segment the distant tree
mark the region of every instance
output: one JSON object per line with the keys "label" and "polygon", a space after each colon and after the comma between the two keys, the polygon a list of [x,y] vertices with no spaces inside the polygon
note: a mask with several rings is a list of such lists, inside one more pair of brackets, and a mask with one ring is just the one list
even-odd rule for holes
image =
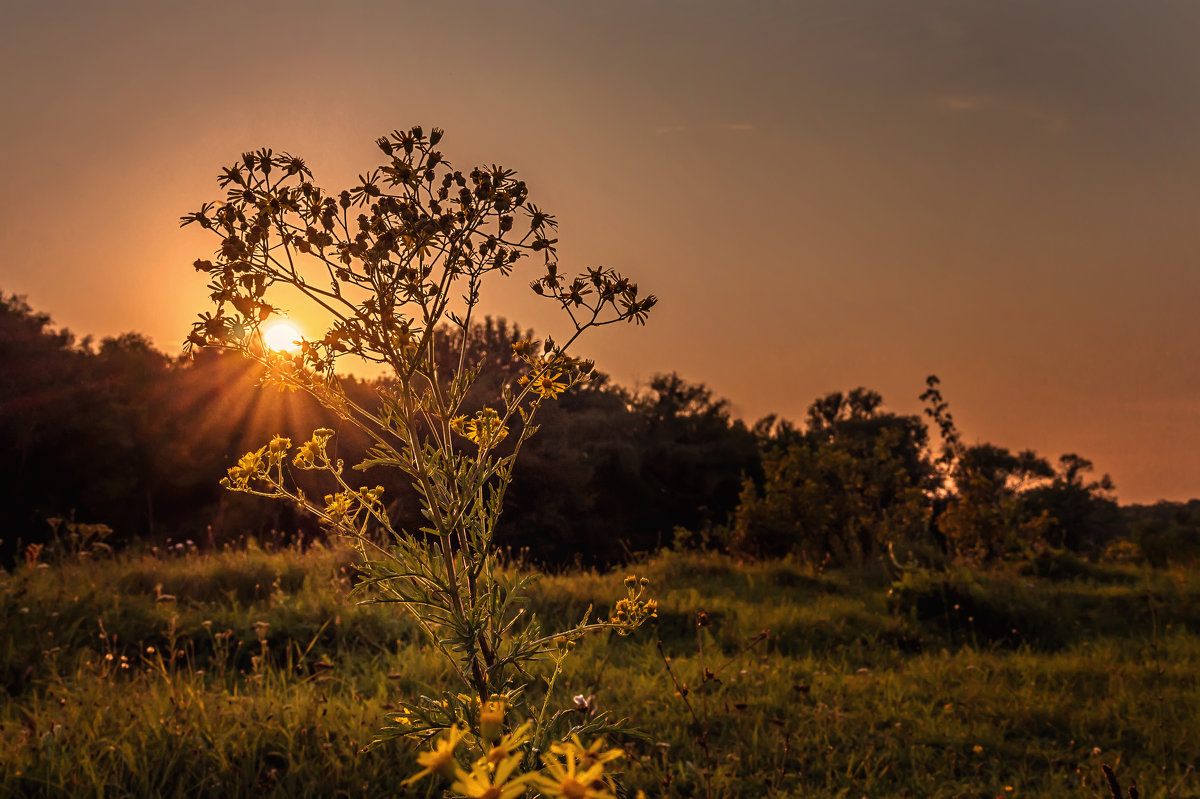
{"label": "distant tree", "polygon": [[73,410],[78,406],[84,358],[70,331],[53,329],[50,316],[34,311],[22,297],[0,293],[0,522],[8,556],[19,538],[26,542],[39,542],[47,532],[44,519],[53,515],[66,516],[59,501],[73,477],[52,466],[89,439],[77,428]]}
{"label": "distant tree", "polygon": [[1051,483],[1032,488],[1025,497],[1031,509],[1046,513],[1050,518],[1045,538],[1052,546],[1096,555],[1104,544],[1121,533],[1119,508],[1113,496],[1114,485],[1107,473],[1097,480],[1090,480],[1085,476],[1094,470],[1091,461],[1073,453],[1061,455]]}
{"label": "distant tree", "polygon": [[[632,408],[639,418],[638,435],[644,449],[641,477],[646,514],[641,529],[642,534],[660,536],[679,526],[694,530],[725,522],[736,507],[743,477],[760,469],[756,438],[740,420],[732,420],[727,400],[714,397],[708,386],[688,382],[673,373],[654,377],[645,391],[635,397]],[[643,546],[652,543],[643,539]]]}
{"label": "distant tree", "polygon": [[161,446],[175,437],[183,421],[163,415],[160,402],[167,387],[171,360],[139,333],[128,333],[102,340],[97,351],[87,353],[83,380],[87,393],[76,406],[74,423],[87,432],[88,443],[62,455],[72,474],[79,475],[76,491],[81,505],[128,538],[155,533],[155,496],[174,467],[160,458]]}
{"label": "distant tree", "polygon": [[[267,374],[262,365],[235,354],[199,348],[188,358],[170,358],[136,332],[98,342],[79,341],[17,298],[5,296],[0,319],[0,449],[6,471],[3,539],[36,543],[50,533],[46,518],[60,517],[109,524],[116,544],[139,538],[162,544],[168,538],[218,543],[252,537],[279,541],[321,535],[319,525],[287,503],[255,500],[221,491],[217,482],[233,460],[275,431],[302,438],[318,427],[338,426],[337,455],[349,460],[363,456],[372,442],[353,425],[339,425],[306,393],[255,390]],[[743,474],[761,480],[756,438],[708,388],[673,375],[656,376],[642,393],[630,392],[596,372],[596,378],[543,407],[539,423],[545,433],[527,441],[495,537],[500,546],[535,550],[539,561],[556,565],[576,560],[605,565],[669,542],[677,525],[697,529],[724,524],[736,506]],[[532,339],[534,332],[501,318],[473,323],[463,362],[482,371],[462,404],[472,412],[496,401],[528,368],[514,355],[513,343]],[[404,475],[384,472],[376,477],[393,498],[388,509],[395,519],[414,529],[425,523]],[[338,384],[362,408],[374,402],[377,385],[342,375]],[[440,364],[458,358],[461,331],[447,327],[435,340]],[[306,472],[294,475],[312,496],[324,491]],[[504,441],[497,450],[506,454],[514,441]]]}
{"label": "distant tree", "polygon": [[734,525],[732,545],[739,550],[768,557],[798,550],[815,559],[831,558],[840,562],[860,562],[882,556],[889,543],[923,538],[929,522],[924,495],[933,471],[925,455],[927,432],[919,418],[883,412],[880,394],[860,387],[844,395],[839,392],[817,399],[808,410],[808,426],[799,439],[788,425],[779,428],[783,444],[767,441],[763,454],[764,482],[761,493],[750,479],[744,482]]}
{"label": "distant tree", "polygon": [[726,400],[715,398],[709,388],[672,374],[654,376],[646,390],[635,394],[613,385],[605,378],[560,400],[557,406],[546,409],[540,423],[545,434],[530,440],[510,489],[510,506],[501,522],[500,539],[514,547],[538,543],[538,549],[560,560],[578,553],[589,563],[610,563],[627,558],[630,552],[647,551],[671,542],[675,528],[704,531],[726,523],[737,506],[741,477],[759,472],[759,457],[755,437],[740,421],[731,419]]}
{"label": "distant tree", "polygon": [[[45,542],[55,518],[108,525],[115,532],[110,541],[118,545],[137,538],[162,543],[168,538],[205,541],[211,527],[218,539],[274,535],[281,540],[302,529],[312,535],[318,527],[280,503],[253,503],[225,496],[216,483],[233,457],[278,428],[309,430],[328,421],[303,394],[252,391],[265,374],[261,367],[243,359],[207,352],[192,360],[174,359],[159,351],[143,335],[127,333],[94,343],[53,327],[50,317],[14,295],[0,295],[0,526],[0,555],[11,562],[16,544]],[[342,439],[347,447],[367,448],[351,431]],[[350,390],[360,390],[360,381],[346,380]]]}
{"label": "distant tree", "polygon": [[1200,499],[1194,499],[1185,503],[1161,501],[1152,505],[1132,505],[1121,509],[1122,524],[1126,535],[1148,562],[1159,568],[1175,565],[1194,565],[1200,563]]}
{"label": "distant tree", "polygon": [[562,396],[556,405],[546,407],[539,418],[539,435],[529,440],[515,469],[506,510],[498,526],[497,539],[503,546],[532,553],[533,559],[548,564],[562,565],[578,558],[589,564],[608,564],[625,559],[638,523],[637,506],[629,499],[641,491],[640,474],[642,451],[635,432],[636,418],[629,409],[626,394],[600,374],[594,382]]}
{"label": "distant tree", "polygon": [[1049,462],[1031,450],[1015,452],[990,444],[964,445],[935,373],[925,380],[926,390],[920,397],[925,404],[925,415],[935,423],[942,440],[941,450],[935,461],[936,479],[930,495],[932,518],[931,530],[944,552],[956,558],[974,563],[1006,557],[1010,554],[1029,552],[1031,547],[1043,545],[1052,520],[1048,512],[1030,501],[1027,492],[1044,484],[1054,473]]}
{"label": "distant tree", "polygon": [[[954,470],[963,453],[964,447],[948,405],[940,391],[940,379],[935,375],[931,375],[926,378],[926,391],[920,395],[919,400],[927,404],[924,413],[937,426],[941,440],[940,452],[934,461],[937,483],[933,489],[934,498],[943,498],[953,491]],[[935,516],[941,509],[935,502]]]}
{"label": "distant tree", "polygon": [[938,482],[931,496],[934,532],[947,554],[969,562],[982,562],[1027,553],[1047,546],[1077,549],[1093,536],[1108,537],[1095,526],[1104,518],[1110,518],[1104,493],[1112,488],[1107,476],[1100,481],[1085,484],[1081,476],[1091,469],[1091,463],[1075,455],[1063,455],[1057,473],[1049,462],[1030,449],[1018,452],[990,444],[964,445],[936,376],[930,376],[921,400],[927,403],[925,413],[938,428],[943,443],[936,463]]}
{"label": "distant tree", "polygon": [[988,443],[964,448],[953,473],[955,494],[939,520],[939,529],[945,538],[951,555],[968,562],[985,562],[1024,552],[1043,541],[1051,521],[1049,515],[1032,507],[1023,492],[1053,475],[1050,464],[1031,450],[1018,453]]}

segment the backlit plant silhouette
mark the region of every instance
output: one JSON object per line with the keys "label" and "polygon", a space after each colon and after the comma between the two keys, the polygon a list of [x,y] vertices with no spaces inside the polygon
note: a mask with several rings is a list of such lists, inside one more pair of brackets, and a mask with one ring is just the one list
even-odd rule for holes
{"label": "backlit plant silhouette", "polygon": [[[626,634],[656,614],[644,580],[626,578],[624,596],[606,617],[588,614],[569,630],[547,632],[519,606],[530,579],[499,568],[493,535],[521,445],[535,433],[538,407],[588,379],[592,366],[568,353],[585,330],[622,321],[643,323],[656,298],[639,296],[636,284],[610,269],[594,268],[572,279],[559,275],[554,217],[529,202],[526,184],[511,170],[493,166],[457,172],[437,148],[443,131],[413,128],[376,141],[387,160],[348,190],[330,194],[315,185],[303,159],[267,150],[248,153],[218,177],[226,201],[206,203],[180,222],[199,225],[221,238],[215,259],[194,263],[209,276],[214,310],[200,315],[187,345],[232,349],[267,366],[265,382],[306,392],[371,440],[370,452],[353,470],[398,469],[411,478],[427,524],[418,530],[399,529],[389,516],[383,488],[355,481],[331,450],[332,429],[319,429],[298,446],[281,435],[242,457],[221,483],[231,490],[290,500],[354,543],[362,557],[363,589],[371,601],[393,602],[408,613],[457,674],[461,690],[404,703],[375,742],[402,735],[427,741],[417,775],[453,780],[451,790],[473,796],[516,796],[532,788],[548,795],[605,796],[612,790],[604,767],[620,753],[582,742],[622,725],[607,715],[557,710],[551,695],[564,658],[580,637],[600,629]],[[473,318],[485,281],[509,276],[530,255],[542,270],[530,288],[569,316],[575,330],[565,343],[522,341],[513,346],[527,371],[490,406],[469,410],[463,403],[480,370],[466,359]],[[304,340],[294,356],[265,347],[261,327],[280,311],[267,297],[276,286],[288,286],[331,320],[323,335]],[[390,374],[375,409],[353,402],[339,386],[336,369],[346,356],[383,365]],[[295,472],[320,472],[335,488],[322,499],[307,495],[294,481]],[[439,363],[434,340],[443,336],[458,346],[451,363]],[[539,668],[547,675],[547,691],[536,703],[526,691]]]}

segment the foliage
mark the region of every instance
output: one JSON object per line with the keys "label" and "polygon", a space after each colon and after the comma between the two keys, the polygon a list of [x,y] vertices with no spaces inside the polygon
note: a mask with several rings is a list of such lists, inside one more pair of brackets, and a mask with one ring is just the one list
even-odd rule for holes
{"label": "foliage", "polygon": [[[167,357],[137,334],[81,343],[14,298],[9,345],[0,353],[13,368],[3,370],[5,415],[0,418],[0,471],[7,475],[1,561],[12,563],[19,545],[48,543],[50,517],[109,525],[113,546],[171,546],[189,539],[206,548],[253,537],[265,542],[323,538],[318,523],[281,502],[267,502],[218,489],[229,458],[256,447],[276,433],[300,441],[329,422],[327,413],[305,392],[254,392],[266,373],[262,364],[213,349],[195,350],[190,358]],[[707,388],[674,375],[656,376],[639,392],[624,388],[593,369],[592,379],[538,410],[541,434],[524,443],[496,534],[497,544],[553,568],[581,560],[607,566],[669,542],[676,525],[699,530],[725,523],[735,507],[742,474],[761,475],[755,438]],[[498,317],[471,323],[467,361],[483,367],[462,404],[470,413],[500,401],[503,384],[518,379],[527,367],[512,351],[513,342],[532,338],[532,331]],[[425,522],[402,474],[374,477],[386,489],[394,522],[414,529]],[[338,431],[338,450],[347,461],[365,454],[371,439],[346,424]],[[338,384],[361,407],[376,402],[373,383],[342,374]],[[458,333],[453,327],[435,339],[438,364],[454,363]],[[326,489],[310,475],[294,474],[314,496]],[[688,402],[664,399],[662,392],[693,396]]]}
{"label": "foliage", "polygon": [[[164,545],[171,536],[209,545],[250,535],[266,538],[272,529],[313,534],[317,529],[278,505],[252,509],[238,497],[225,496],[215,484],[229,455],[240,452],[279,425],[311,431],[320,418],[310,398],[290,394],[250,393],[263,374],[258,365],[209,350],[192,359],[172,358],[153,348],[145,337],[131,333],[94,342],[51,327],[48,315],[35,312],[19,298],[6,297],[0,308],[0,489],[1,561],[12,563],[17,549],[30,545],[53,545],[52,518],[69,519],[78,524],[102,524],[112,529],[109,545]],[[349,379],[343,385],[356,396],[364,393],[364,384]]]}
{"label": "foliage", "polygon": [[686,382],[676,374],[655,376],[645,392],[635,399],[634,406],[642,420],[639,433],[646,445],[645,464],[638,481],[645,503],[655,505],[658,511],[643,528],[642,549],[652,549],[651,534],[659,534],[678,525],[696,531],[725,523],[738,503],[741,481],[747,475],[757,478],[761,473],[756,439],[741,421],[731,421],[727,400],[715,398],[705,385]]}
{"label": "foliage", "polygon": [[15,546],[19,537],[30,543],[44,542],[49,532],[47,518],[76,516],[81,522],[100,523],[127,529],[153,511],[148,498],[172,478],[161,457],[175,420],[160,411],[169,403],[161,379],[169,359],[152,349],[143,337],[133,334],[102,340],[97,350],[88,338],[78,343],[69,332],[51,329],[49,317],[33,311],[21,298],[0,296],[0,373],[0,517],[8,547]]}
{"label": "foliage", "polygon": [[[651,552],[669,541],[677,525],[700,530],[724,524],[736,506],[742,475],[760,472],[756,440],[741,421],[730,419],[727,401],[714,397],[709,387],[688,381],[676,374],[654,376],[642,390],[634,391],[613,384],[605,375],[593,370],[591,381],[539,408],[539,435],[523,444],[496,533],[497,543],[541,564],[562,565],[574,562],[607,565],[627,560],[631,552]],[[472,350],[467,362],[487,364],[463,405],[472,411],[501,400],[503,383],[518,379],[525,366],[512,352],[513,343],[532,334],[502,320],[487,318],[468,337]],[[457,330],[437,339],[439,348],[459,341]]]}
{"label": "foliage", "polygon": [[1193,565],[1200,562],[1200,500],[1192,500],[1186,503],[1161,502],[1148,506],[1131,506],[1122,509],[1123,522],[1128,531],[1128,542],[1135,550],[1133,559],[1143,558],[1148,562],[1160,568],[1172,565]]}
{"label": "foliage", "polygon": [[1033,511],[1046,513],[1052,520],[1045,534],[1046,539],[1052,547],[1096,555],[1111,540],[1116,537],[1119,526],[1119,513],[1117,504],[1112,495],[1113,483],[1107,473],[1097,480],[1090,480],[1085,476],[1093,470],[1092,462],[1074,453],[1061,455],[1051,483],[1032,488],[1026,496]]}
{"label": "foliage", "polygon": [[[711,553],[665,552],[635,566],[661,588],[659,640],[700,721],[688,712],[654,640],[588,638],[565,664],[560,685],[596,711],[638,715],[655,737],[628,743],[624,779],[632,794],[669,797],[720,796],[978,796],[1047,795],[1095,799],[1105,795],[1099,765],[1111,762],[1124,783],[1136,778],[1144,796],[1193,795],[1200,784],[1190,771],[1200,716],[1194,682],[1200,654],[1200,587],[1193,572],[1107,567],[1069,579],[955,570],[948,586],[973,603],[915,613],[887,596],[893,585],[877,571],[813,569],[793,560],[740,563]],[[394,700],[428,684],[452,693],[454,679],[411,623],[383,606],[353,603],[351,554],[338,547],[270,552],[252,548],[200,554],[121,555],[102,561],[74,560],[0,574],[0,670],[8,700],[0,706],[0,786],[13,795],[395,796],[420,747],[358,754],[381,714],[395,711]],[[530,610],[555,625],[620,596],[619,572],[572,571],[549,576],[531,587]],[[913,573],[903,582],[915,597],[939,597],[943,576]],[[982,607],[995,614],[994,627],[971,616]],[[1001,618],[1016,621],[1022,641],[1000,626]]]}
{"label": "foliage", "polygon": [[1024,490],[1034,481],[1050,474],[1049,464],[1031,451],[1015,454],[1004,448],[988,444],[966,448],[956,465],[955,476],[956,494],[939,520],[939,527],[952,554],[965,562],[984,562],[1027,553],[1043,542],[1052,521],[1047,513],[1031,513]]}
{"label": "foliage", "polygon": [[1114,486],[1107,474],[1097,481],[1087,481],[1084,476],[1093,469],[1091,462],[1073,453],[1060,456],[1057,470],[1031,449],[1016,453],[993,444],[964,445],[940,390],[939,378],[930,375],[921,400],[927,403],[926,414],[938,427],[942,441],[941,453],[936,461],[940,483],[934,493],[935,528],[944,549],[962,562],[980,562],[1031,555],[1054,548],[1099,555],[1102,546],[1117,536],[1120,525],[1115,501],[1110,497]]}
{"label": "foliage", "polygon": [[731,546],[740,551],[770,557],[798,551],[817,563],[829,558],[844,564],[878,559],[895,543],[921,539],[926,529],[925,487],[933,471],[924,454],[926,431],[918,418],[882,412],[882,398],[876,393],[859,387],[847,395],[833,393],[815,401],[808,410],[808,425],[802,436],[789,427],[781,428],[775,441],[767,440],[763,458],[764,483],[761,495],[751,480],[745,481],[735,521]]}
{"label": "foliage", "polygon": [[[79,340],[16,297],[6,296],[0,313],[0,473],[4,474],[0,563],[26,558],[26,547],[52,545],[51,518],[109,526],[112,546],[179,546],[189,539],[206,548],[249,539],[270,542],[322,539],[318,522],[285,504],[222,491],[215,485],[231,457],[257,447],[274,433],[299,441],[329,422],[327,413],[304,392],[255,392],[266,368],[235,353],[197,349],[190,358],[168,357],[135,332],[99,341]],[[762,462],[807,438],[787,421],[768,416],[749,430],[706,387],[673,375],[658,375],[639,391],[623,388],[593,369],[593,379],[539,409],[541,434],[524,443],[496,532],[497,546],[552,568],[576,562],[607,566],[665,545],[734,544],[744,553],[787,552],[795,533],[789,511],[772,522],[781,538],[758,549],[732,540],[726,532],[747,477],[761,498],[766,490]],[[902,447],[906,472],[925,474],[923,503],[930,520],[925,544],[917,537],[899,542],[896,556],[929,564],[980,557],[1024,558],[1063,548],[1091,558],[1168,565],[1200,558],[1200,518],[1181,503],[1117,508],[1103,477],[1092,479],[1086,459],[1072,454],[1038,467],[1041,476],[1013,482],[1008,493],[964,490],[959,466],[966,449],[935,377],[924,396],[931,429],[941,433],[941,444],[923,446],[924,467],[911,457],[918,449]],[[500,401],[503,385],[519,378],[527,366],[511,351],[513,342],[533,338],[529,329],[491,317],[470,324],[467,361],[484,365],[462,404],[469,414]],[[407,477],[376,472],[373,479],[385,487],[393,523],[413,530],[425,523]],[[371,446],[369,436],[345,424],[336,436],[339,455],[351,463]],[[342,375],[338,385],[361,407],[376,402],[372,383]],[[434,339],[438,365],[451,364],[460,338],[453,327]],[[309,494],[322,497],[328,490],[313,473],[292,473]],[[857,472],[876,480],[861,461],[874,457],[868,448],[850,450]],[[825,502],[816,494],[795,511],[800,519]],[[884,470],[874,491],[885,494],[889,474]],[[869,420],[860,439],[872,440]],[[824,425],[818,410],[808,424]],[[873,393],[859,388],[860,404]]]}
{"label": "foliage", "polygon": [[[919,418],[885,413],[880,395],[865,388],[820,397],[809,407],[803,431],[769,416],[754,427],[762,448],[763,480],[745,480],[729,543],[735,551],[760,556],[800,552],[816,561],[860,562],[885,556],[893,570],[906,568],[897,558],[935,564],[949,560],[964,564],[1037,559],[1063,551],[1130,562],[1145,556],[1140,544],[1130,541],[1117,548],[1120,537],[1131,533],[1113,498],[1111,478],[1087,479],[1093,464],[1075,453],[1061,456],[1055,469],[1032,449],[1016,452],[990,443],[965,445],[935,376],[930,376],[921,399],[926,405],[925,414],[941,436],[940,449],[930,446],[927,429]],[[1151,550],[1161,551],[1161,537],[1143,536]]]}
{"label": "foliage", "polygon": [[[655,300],[613,269],[593,268],[571,280],[558,274],[554,218],[529,202],[527,185],[511,170],[494,166],[456,172],[437,148],[443,132],[416,127],[376,141],[387,160],[351,189],[331,194],[316,186],[303,159],[260,149],[225,169],[218,183],[229,191],[225,203],[207,203],[181,221],[213,231],[221,240],[215,260],[197,260],[195,267],[209,275],[215,311],[200,315],[188,344],[234,350],[265,365],[267,383],[306,392],[372,443],[355,471],[379,470],[411,479],[424,520],[416,529],[393,524],[383,485],[352,484],[334,447],[334,429],[320,428],[298,447],[283,435],[244,455],[221,483],[231,490],[290,501],[353,542],[362,560],[362,591],[370,601],[392,603],[407,614],[453,671],[460,691],[404,702],[375,743],[399,736],[432,743],[415,777],[457,778],[453,790],[470,793],[489,772],[513,776],[513,789],[533,778],[547,796],[600,780],[600,772],[574,770],[589,751],[572,748],[576,737],[622,728],[608,713],[581,720],[550,708],[553,689],[569,651],[589,632],[628,633],[654,616],[655,602],[646,595],[646,581],[628,576],[625,595],[605,618],[589,611],[562,632],[546,633],[522,605],[532,579],[505,574],[499,567],[495,532],[519,452],[535,431],[540,406],[588,380],[592,365],[568,355],[571,345],[590,328],[625,321],[643,322]],[[467,403],[486,362],[470,360],[472,321],[485,281],[510,275],[522,259],[539,254],[545,271],[530,287],[568,315],[574,330],[566,342],[515,340],[511,349],[521,362],[518,379],[500,384],[500,397],[479,407]],[[328,315],[329,327],[292,357],[266,348],[260,328],[279,309],[267,297],[277,286],[287,286]],[[362,405],[342,389],[335,368],[347,356],[384,365],[390,376],[379,386],[377,406]],[[531,673],[548,663],[548,686],[539,708],[530,695]],[[292,475],[321,478],[329,487],[322,500]],[[460,744],[471,770],[462,771]]]}

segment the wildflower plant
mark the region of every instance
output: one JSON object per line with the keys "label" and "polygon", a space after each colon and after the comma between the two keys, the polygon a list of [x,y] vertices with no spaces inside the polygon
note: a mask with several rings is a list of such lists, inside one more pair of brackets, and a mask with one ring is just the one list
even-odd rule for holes
{"label": "wildflower plant", "polygon": [[[607,617],[589,612],[572,628],[550,633],[520,607],[532,578],[500,569],[494,534],[516,461],[541,406],[589,379],[593,366],[569,353],[586,330],[620,322],[642,323],[657,300],[612,269],[593,268],[571,279],[559,273],[555,218],[529,201],[527,185],[512,171],[495,165],[458,172],[437,148],[444,133],[414,127],[376,140],[386,162],[361,176],[352,189],[330,193],[316,186],[303,159],[267,149],[245,154],[217,179],[227,196],[180,219],[211,231],[221,240],[214,259],[194,262],[208,277],[215,310],[200,315],[186,346],[238,351],[266,366],[264,383],[308,393],[372,443],[353,471],[398,470],[411,479],[427,524],[415,530],[393,525],[382,487],[355,480],[333,448],[334,430],[320,428],[299,445],[281,435],[239,459],[221,483],[230,490],[289,500],[353,543],[360,555],[365,601],[393,603],[409,614],[457,675],[460,690],[401,704],[374,744],[396,737],[417,738],[425,744],[414,779],[437,778],[466,796],[517,796],[530,786],[550,795],[609,796],[604,770],[620,750],[601,751],[598,736],[624,727],[607,713],[581,714],[554,706],[553,690],[563,662],[579,639],[598,630],[627,634],[654,616],[656,606],[637,577],[626,580],[626,595]],[[566,313],[574,328],[566,342],[521,340],[512,348],[526,369],[491,406],[468,407],[465,400],[481,369],[467,360],[471,324],[485,282],[510,276],[525,259],[540,261],[541,273],[530,289]],[[274,287],[286,287],[320,310],[330,322],[322,335],[303,339],[295,355],[266,347],[262,328],[278,313]],[[388,374],[373,409],[356,402],[341,388],[335,369],[347,358],[382,365]],[[332,489],[324,496],[307,494],[294,479],[302,472],[323,476]],[[539,672],[547,682],[540,704],[527,691]],[[435,342],[442,337],[457,348],[447,364]]]}

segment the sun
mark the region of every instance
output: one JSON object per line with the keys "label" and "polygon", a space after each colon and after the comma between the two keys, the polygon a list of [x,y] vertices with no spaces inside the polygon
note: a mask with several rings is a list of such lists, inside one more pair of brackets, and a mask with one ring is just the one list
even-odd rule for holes
{"label": "sun", "polygon": [[286,320],[280,320],[272,323],[263,329],[263,339],[268,348],[275,351],[290,352],[297,352],[300,348],[299,341],[302,337],[302,333],[296,325]]}

